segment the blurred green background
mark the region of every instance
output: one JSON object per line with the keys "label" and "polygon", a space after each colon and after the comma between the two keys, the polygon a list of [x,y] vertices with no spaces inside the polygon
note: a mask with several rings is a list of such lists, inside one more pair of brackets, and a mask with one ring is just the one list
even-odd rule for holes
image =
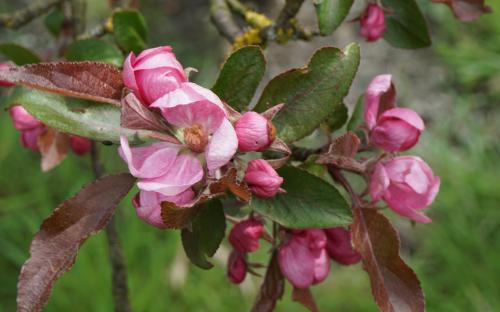
{"label": "blurred green background", "polygon": [[[433,33],[433,47],[423,51],[413,52],[392,49],[384,42],[375,43],[373,47],[396,55],[408,54],[418,70],[410,71],[402,58],[387,62],[380,70],[376,61],[362,63],[356,84],[351,91],[353,99],[361,93],[374,72],[386,71],[407,82],[398,84],[398,100],[422,113],[427,122],[427,129],[418,146],[411,152],[424,157],[443,181],[439,196],[428,212],[435,222],[428,225],[412,225],[407,221],[391,216],[401,232],[404,257],[419,274],[426,297],[428,311],[500,311],[500,127],[500,20],[497,13],[486,15],[476,22],[468,24],[458,23],[445,6],[419,0]],[[128,265],[130,293],[134,311],[248,311],[261,281],[257,278],[248,279],[242,286],[231,285],[226,278],[222,259],[229,248],[221,248],[213,270],[203,271],[187,263],[179,244],[179,232],[161,231],[142,223],[136,216],[128,197],[117,210],[118,227]],[[80,158],[70,155],[59,167],[48,173],[40,173],[38,155],[22,148],[7,112],[2,109],[0,113],[0,311],[14,311],[17,277],[21,266],[27,258],[30,241],[43,219],[62,201],[77,192],[82,185],[91,179],[89,157]],[[140,3],[150,29],[149,46],[171,44],[184,65],[197,68],[196,81],[209,87],[216,78],[218,68],[227,52],[227,46],[209,23],[207,1],[146,0]],[[110,270],[104,233],[88,240],[81,250],[75,266],[58,281],[45,311],[112,311]],[[334,264],[328,280],[313,289],[322,311],[377,311],[371,296],[367,277],[360,265],[344,267]],[[16,42],[32,48],[41,54],[50,47],[52,40],[39,21],[17,31],[0,30],[0,42]],[[106,1],[93,0],[89,2],[88,19],[90,26],[109,14]],[[109,172],[124,170],[116,155],[116,147],[103,147],[106,166]],[[288,292],[278,306],[278,311],[304,311],[302,307],[290,301]],[[0,12],[9,12],[30,1],[13,2],[0,0]],[[487,1],[496,12],[500,11],[500,0]],[[420,91],[419,84],[432,84],[432,91]],[[356,32],[356,24],[348,23],[346,32]],[[362,52],[373,46],[362,44]],[[265,256],[265,250],[255,257]]]}

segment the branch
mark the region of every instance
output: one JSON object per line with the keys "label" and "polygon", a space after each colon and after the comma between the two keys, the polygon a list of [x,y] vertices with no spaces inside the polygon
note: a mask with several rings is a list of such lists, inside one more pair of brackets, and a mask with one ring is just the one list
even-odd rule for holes
{"label": "branch", "polygon": [[238,26],[234,20],[230,10],[225,0],[210,0],[210,10],[211,20],[218,30],[220,34],[232,43],[243,33],[239,26]]}
{"label": "branch", "polygon": [[290,19],[294,18],[298,13],[304,1],[305,0],[286,0],[286,2],[279,15],[277,19],[276,20],[276,26],[278,29],[281,28],[285,28],[289,23]]}
{"label": "branch", "polygon": [[17,29],[27,24],[34,19],[49,11],[52,7],[59,4],[64,0],[39,0],[35,1],[28,6],[15,12],[3,14],[0,15],[0,28],[4,27],[6,28]]}
{"label": "branch", "polygon": [[99,25],[98,25],[84,33],[80,34],[77,38],[77,40],[87,39],[94,38],[99,38],[103,36],[108,33],[111,33],[113,29],[112,21],[112,17],[110,17],[103,23]]}
{"label": "branch", "polygon": [[73,29],[73,37],[75,38],[79,35],[85,31],[86,25],[85,17],[86,13],[86,0],[72,0],[70,1],[71,7],[71,13]]}
{"label": "branch", "polygon": [[[109,251],[109,255],[112,268],[112,289],[115,312],[132,312],[128,296],[127,274],[125,262],[118,234],[115,227],[114,216],[108,224],[106,228],[107,239]],[[99,158],[99,152],[95,141],[92,142],[91,157],[92,169],[95,177],[98,178],[102,176],[104,172],[104,169]]]}

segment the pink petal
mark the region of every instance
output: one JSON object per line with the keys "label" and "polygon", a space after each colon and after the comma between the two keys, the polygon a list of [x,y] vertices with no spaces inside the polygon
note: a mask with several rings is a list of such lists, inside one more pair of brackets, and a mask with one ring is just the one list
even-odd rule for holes
{"label": "pink petal", "polygon": [[425,125],[422,119],[418,113],[411,109],[405,108],[393,108],[384,112],[379,118],[380,121],[386,118],[397,118],[402,120],[419,130],[422,131],[425,129]]}
{"label": "pink petal", "polygon": [[421,131],[402,120],[394,118],[387,118],[383,119],[379,119],[379,121],[370,133],[370,139],[375,145],[387,151],[391,152],[404,151],[414,146],[418,141]]}
{"label": "pink petal", "polygon": [[[313,284],[315,276],[315,262],[316,260],[310,251],[306,243],[293,236],[290,240],[281,247],[278,252],[278,261],[283,274],[296,288],[303,289],[310,287]],[[318,274],[322,272],[318,272]]]}
{"label": "pink petal", "polygon": [[368,128],[372,129],[377,122],[378,117],[382,112],[395,106],[395,89],[392,83],[392,76],[387,74],[385,75],[378,75],[372,80],[367,89],[364,96],[364,120]]}
{"label": "pink petal", "polygon": [[37,127],[43,126],[43,124],[29,113],[24,107],[18,105],[10,108],[9,113],[13,121],[14,126],[16,129],[21,131],[26,130],[30,130]]}
{"label": "pink petal", "polygon": [[180,146],[174,144],[162,142],[163,143],[156,143],[142,147],[130,148],[128,140],[124,135],[120,139],[121,145],[119,149],[119,154],[123,160],[127,163],[130,173],[134,176],[140,178],[154,178],[159,177],[165,174],[175,162]]}
{"label": "pink petal", "polygon": [[381,163],[377,163],[374,171],[371,177],[369,188],[371,197],[373,202],[376,202],[380,200],[389,186],[390,182],[389,178],[386,171],[384,167]]}
{"label": "pink petal", "polygon": [[416,162],[411,165],[409,173],[405,177],[404,182],[409,186],[417,193],[421,194],[425,193],[428,189],[430,181],[418,162]]}
{"label": "pink petal", "polygon": [[225,114],[223,110],[209,101],[200,101],[185,105],[178,105],[174,107],[162,109],[162,112],[168,123],[181,128],[189,128],[196,124],[203,126],[203,129],[210,134],[214,133],[221,125],[221,124],[225,118]]}
{"label": "pink petal", "polygon": [[186,82],[181,84],[180,88],[173,92],[166,94],[160,98],[154,103],[153,102],[152,107],[156,107],[161,109],[173,107],[179,105],[183,105],[190,104],[194,102],[203,101],[208,101],[220,107],[224,112],[224,107],[220,99],[213,92],[194,83]]}
{"label": "pink petal", "polygon": [[182,154],[177,157],[172,165],[164,175],[156,178],[148,179],[143,179],[138,182],[138,187],[142,190],[151,191],[155,191],[167,196],[175,195],[180,193],[191,187],[202,179],[204,174],[202,166],[199,160],[193,154]]}
{"label": "pink petal", "polygon": [[182,66],[176,58],[174,53],[172,53],[172,48],[168,46],[164,46],[145,50],[137,57],[137,60],[134,66],[136,70],[163,68],[168,68],[172,71],[175,71],[175,75],[178,76],[180,82],[184,82],[187,81],[186,77],[184,74],[184,70]]}
{"label": "pink petal", "polygon": [[136,60],[136,58],[133,52],[131,52],[127,57],[123,65],[122,76],[123,81],[126,87],[130,88],[131,89],[136,92],[138,91],[138,88],[135,77],[134,70],[133,66]]}
{"label": "pink petal", "polygon": [[212,172],[217,169],[223,166],[229,162],[237,150],[238,144],[236,133],[233,127],[230,122],[226,119],[224,119],[221,125],[213,135],[210,141],[205,150],[205,156],[209,172]]}
{"label": "pink petal", "polygon": [[38,141],[39,136],[44,132],[45,128],[43,125],[42,127],[38,127],[28,130],[21,131],[21,135],[20,139],[23,146],[36,152],[37,151],[39,150]]}
{"label": "pink petal", "polygon": [[319,249],[321,250],[314,251],[312,252],[314,256],[314,280],[313,284],[317,284],[323,282],[321,281],[325,280],[329,273],[330,269],[330,260],[327,253],[326,249]]}
{"label": "pink petal", "polygon": [[164,67],[159,68],[143,70],[135,70],[135,76],[136,82],[139,87],[140,96],[147,104],[151,104],[164,95],[180,87],[181,81],[180,77],[176,70],[171,69]]}

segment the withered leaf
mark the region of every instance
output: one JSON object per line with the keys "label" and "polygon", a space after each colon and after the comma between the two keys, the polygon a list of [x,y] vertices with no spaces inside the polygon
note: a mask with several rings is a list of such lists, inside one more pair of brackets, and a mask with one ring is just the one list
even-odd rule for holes
{"label": "withered leaf", "polygon": [[87,62],[62,62],[42,63],[26,65],[18,67],[11,67],[0,72],[0,80],[22,85],[46,91],[79,98],[100,102],[104,102],[118,106],[120,106],[120,100],[122,93],[123,85],[121,73],[117,68],[111,65],[103,63],[85,61]]}
{"label": "withered leaf", "polygon": [[359,138],[352,132],[349,131],[343,135],[335,139],[330,146],[328,152],[320,155],[316,163],[323,164],[332,164],[343,169],[361,173],[365,171],[364,165],[360,163],[353,158],[357,153],[361,142]]}
{"label": "withered leaf", "polygon": [[273,142],[269,148],[269,150],[277,152],[284,154],[284,156],[280,158],[276,159],[267,159],[267,161],[274,169],[278,169],[285,165],[286,165],[291,154],[291,151],[288,145],[282,140],[278,138],[276,138]]}
{"label": "withered leaf", "polygon": [[381,311],[386,312],[396,312],[403,311],[416,312],[425,311],[425,306],[424,295],[417,277],[410,267],[407,266],[399,255],[400,243],[398,234],[387,218],[374,209],[365,209],[354,206],[353,211],[354,221],[352,225],[352,234],[354,247],[362,255],[363,267],[369,276],[373,295],[377,304]]}
{"label": "withered leaf", "polygon": [[157,113],[149,109],[141,103],[133,93],[129,93],[126,97],[122,99],[121,126],[125,128],[143,130],[148,130],[160,132],[165,132],[169,130],[167,126],[162,121],[161,116]]}
{"label": "withered leaf", "polygon": [[70,147],[70,139],[68,135],[51,128],[47,127],[44,131],[38,138],[37,142],[41,156],[41,169],[45,172],[50,170],[57,166],[66,156],[68,151]]}
{"label": "withered leaf", "polygon": [[261,113],[262,116],[269,120],[271,120],[283,109],[285,105],[284,103],[280,103],[271,107],[265,111]]}
{"label": "withered leaf", "polygon": [[167,228],[172,229],[182,229],[188,227],[199,212],[199,206],[196,205],[200,203],[199,201],[194,205],[187,207],[180,207],[173,203],[165,201],[161,203],[161,216],[163,221]]}
{"label": "withered leaf", "polygon": [[210,193],[215,194],[223,193],[228,190],[240,199],[245,202],[249,202],[252,196],[251,192],[248,186],[244,183],[237,181],[237,171],[235,168],[231,168],[222,178],[216,181],[209,184]]}
{"label": "withered leaf", "polygon": [[443,3],[449,6],[457,19],[464,22],[468,22],[473,21],[479,18],[483,14],[492,12],[492,8],[485,4],[485,0],[434,0],[432,2]]}
{"label": "withered leaf", "polygon": [[134,185],[135,179],[129,174],[119,174],[101,178],[88,184],[75,196],[61,204],[42,224],[39,231],[34,237],[30,249],[30,258],[26,261],[21,270],[18,285],[17,301],[18,311],[40,311],[47,301],[51,292],[53,285],[60,276],[71,268],[75,261],[79,248],[91,235],[95,234],[105,227],[110,220],[118,204]]}
{"label": "withered leaf", "polygon": [[310,311],[313,312],[319,312],[319,310],[316,303],[314,298],[309,288],[305,289],[299,289],[294,287],[292,294],[292,300],[297,302],[301,304]]}
{"label": "withered leaf", "polygon": [[273,252],[268,267],[264,280],[261,286],[260,291],[254,304],[251,311],[254,312],[273,312],[277,302],[282,297],[284,290],[284,285],[285,283],[284,278],[279,267],[277,252]]}

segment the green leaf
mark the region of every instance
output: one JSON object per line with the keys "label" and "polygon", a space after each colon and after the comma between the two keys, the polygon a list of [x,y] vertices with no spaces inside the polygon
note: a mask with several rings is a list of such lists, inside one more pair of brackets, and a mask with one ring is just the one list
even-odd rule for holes
{"label": "green leaf", "polygon": [[202,206],[199,213],[192,223],[192,229],[183,229],[181,233],[183,246],[187,256],[194,264],[203,269],[209,269],[214,266],[207,259],[207,257],[212,257],[217,250],[225,235],[225,231],[226,225],[224,211],[222,205],[219,200],[212,200]]}
{"label": "green leaf", "polygon": [[137,53],[146,48],[147,34],[147,26],[144,18],[140,12],[136,10],[128,9],[119,11],[113,14],[112,20],[114,36],[119,46],[127,52],[132,51]]}
{"label": "green leaf", "polygon": [[361,95],[356,103],[352,114],[347,125],[347,130],[350,131],[354,131],[359,126],[363,123],[364,103],[364,97],[362,96]]}
{"label": "green leaf", "polygon": [[17,87],[9,98],[5,99],[7,105],[22,105],[28,112],[48,126],[63,132],[102,141],[119,142],[120,134],[126,135],[134,142],[145,136],[143,133],[122,128],[120,125],[120,108],[111,105],[78,99],[21,87]]}
{"label": "green leaf", "polygon": [[44,20],[44,23],[49,32],[56,37],[58,37],[65,20],[65,17],[63,12],[60,8],[56,7],[48,14],[47,15]]}
{"label": "green leaf", "polygon": [[216,82],[212,89],[219,97],[234,108],[240,111],[247,109],[250,102],[264,74],[266,66],[266,61],[260,47],[256,46],[248,46],[240,49],[231,54],[224,64],[222,69]]}
{"label": "green leaf", "polygon": [[266,87],[255,109],[261,112],[279,103],[285,103],[284,107],[273,120],[273,124],[278,128],[278,137],[289,143],[302,138],[311,133],[341,104],[343,99],[347,94],[356,73],[359,63],[360,52],[358,44],[351,44],[343,50],[331,47],[323,48],[316,52],[309,63],[308,67],[290,70],[272,79]]}
{"label": "green leaf", "polygon": [[328,127],[330,132],[332,132],[341,128],[346,122],[348,118],[348,110],[346,106],[343,103],[337,107],[328,117],[325,121],[325,122]]}
{"label": "green leaf", "polygon": [[324,36],[332,34],[335,30],[343,21],[347,16],[350,10],[354,0],[316,0],[314,1],[320,32],[320,34]]}
{"label": "green leaf", "polygon": [[408,49],[413,49],[426,47],[431,45],[431,41],[426,22],[417,4],[414,0],[407,0],[403,1],[399,0],[383,0],[382,2],[385,7],[389,8],[391,13],[386,15],[386,28],[384,34],[384,39],[394,47]]}
{"label": "green leaf", "polygon": [[351,212],[348,204],[344,198],[335,187],[321,179],[299,168],[289,166],[281,168],[278,172],[284,179],[284,183],[281,187],[286,190],[286,194],[279,194],[272,198],[267,199],[253,198],[250,207],[259,213],[288,228],[304,229],[309,228],[325,228],[348,225],[352,222]]}
{"label": "green leaf", "polygon": [[2,54],[17,65],[22,65],[34,63],[38,63],[42,60],[35,53],[19,45],[10,43],[0,44],[0,54]]}
{"label": "green leaf", "polygon": [[97,61],[102,62],[121,67],[123,63],[123,56],[120,50],[113,44],[104,41],[99,39],[84,39],[73,42],[67,49],[65,54],[65,58],[70,61]]}

